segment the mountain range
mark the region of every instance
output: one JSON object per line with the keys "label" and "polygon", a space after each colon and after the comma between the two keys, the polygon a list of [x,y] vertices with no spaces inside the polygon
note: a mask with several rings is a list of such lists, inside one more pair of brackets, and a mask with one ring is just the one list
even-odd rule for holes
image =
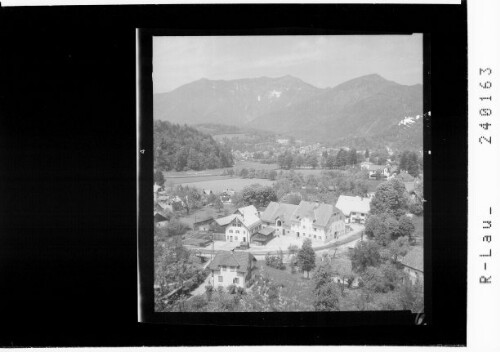
{"label": "mountain range", "polygon": [[167,93],[154,94],[154,119],[190,124],[209,123],[242,126],[265,130],[306,140],[335,144],[341,141],[358,138],[381,141],[389,145],[403,143],[406,138],[422,142],[422,124],[400,124],[405,117],[421,115],[423,111],[423,85],[403,85],[385,79],[376,73],[353,79],[331,88],[318,88],[290,75],[277,78],[264,77],[232,80],[215,80],[201,79],[187,84]]}

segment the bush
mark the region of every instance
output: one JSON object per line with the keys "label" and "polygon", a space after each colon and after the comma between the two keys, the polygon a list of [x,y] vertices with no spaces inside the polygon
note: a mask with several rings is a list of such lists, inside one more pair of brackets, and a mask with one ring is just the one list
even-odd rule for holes
{"label": "bush", "polygon": [[283,256],[281,250],[278,255],[271,255],[268,253],[266,254],[265,259],[266,265],[273,268],[281,270],[284,270],[286,267],[283,262]]}
{"label": "bush", "polygon": [[236,289],[236,293],[239,295],[243,295],[246,294],[246,290],[242,287],[237,287]]}
{"label": "bush", "polygon": [[237,289],[236,285],[232,284],[227,287],[227,292],[230,294],[234,294],[236,293],[236,289]]}
{"label": "bush", "polygon": [[246,283],[246,287],[248,288],[252,286],[255,282],[255,279],[254,278],[250,278]]}

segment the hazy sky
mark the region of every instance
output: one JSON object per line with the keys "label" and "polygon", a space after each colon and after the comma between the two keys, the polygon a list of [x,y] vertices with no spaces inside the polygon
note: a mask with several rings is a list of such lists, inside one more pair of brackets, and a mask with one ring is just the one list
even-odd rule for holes
{"label": "hazy sky", "polygon": [[203,78],[225,80],[266,76],[271,77],[290,75],[297,77],[308,83],[321,88],[332,87],[347,80],[367,74],[377,73],[389,80],[408,85],[422,83],[423,66],[422,47],[422,34],[408,35],[312,36],[215,36],[153,37],[153,89],[155,93],[170,91],[184,84]]}

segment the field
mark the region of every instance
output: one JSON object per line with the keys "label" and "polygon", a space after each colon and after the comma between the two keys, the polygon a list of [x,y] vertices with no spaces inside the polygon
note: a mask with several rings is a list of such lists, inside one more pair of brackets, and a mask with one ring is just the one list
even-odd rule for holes
{"label": "field", "polygon": [[266,164],[253,161],[249,161],[244,160],[235,162],[234,168],[237,169],[247,168],[248,169],[252,168],[256,170],[271,170],[275,169],[276,170],[280,167],[276,164]]}
{"label": "field", "polygon": [[228,134],[223,134],[213,135],[213,138],[218,141],[220,141],[224,139],[225,138],[231,139],[234,138],[244,137],[247,135],[244,133],[226,133]]}
{"label": "field", "polygon": [[219,193],[227,189],[232,189],[237,192],[241,191],[247,186],[254,184],[259,184],[265,186],[273,186],[273,181],[266,179],[252,179],[230,178],[225,178],[223,179],[211,179],[211,180],[183,182],[181,184],[184,186],[188,185],[194,187],[201,189],[209,189],[215,193]]}

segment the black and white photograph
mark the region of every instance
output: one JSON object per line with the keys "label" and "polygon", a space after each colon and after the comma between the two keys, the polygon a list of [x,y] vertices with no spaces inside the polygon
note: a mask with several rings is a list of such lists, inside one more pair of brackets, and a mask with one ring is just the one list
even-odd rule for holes
{"label": "black and white photograph", "polygon": [[152,46],[154,181],[154,254],[154,312],[287,312],[398,311],[424,312],[424,208],[429,199],[424,199],[424,128],[431,118],[430,104],[424,104],[424,60],[424,37],[422,33],[387,35],[154,36]]}

